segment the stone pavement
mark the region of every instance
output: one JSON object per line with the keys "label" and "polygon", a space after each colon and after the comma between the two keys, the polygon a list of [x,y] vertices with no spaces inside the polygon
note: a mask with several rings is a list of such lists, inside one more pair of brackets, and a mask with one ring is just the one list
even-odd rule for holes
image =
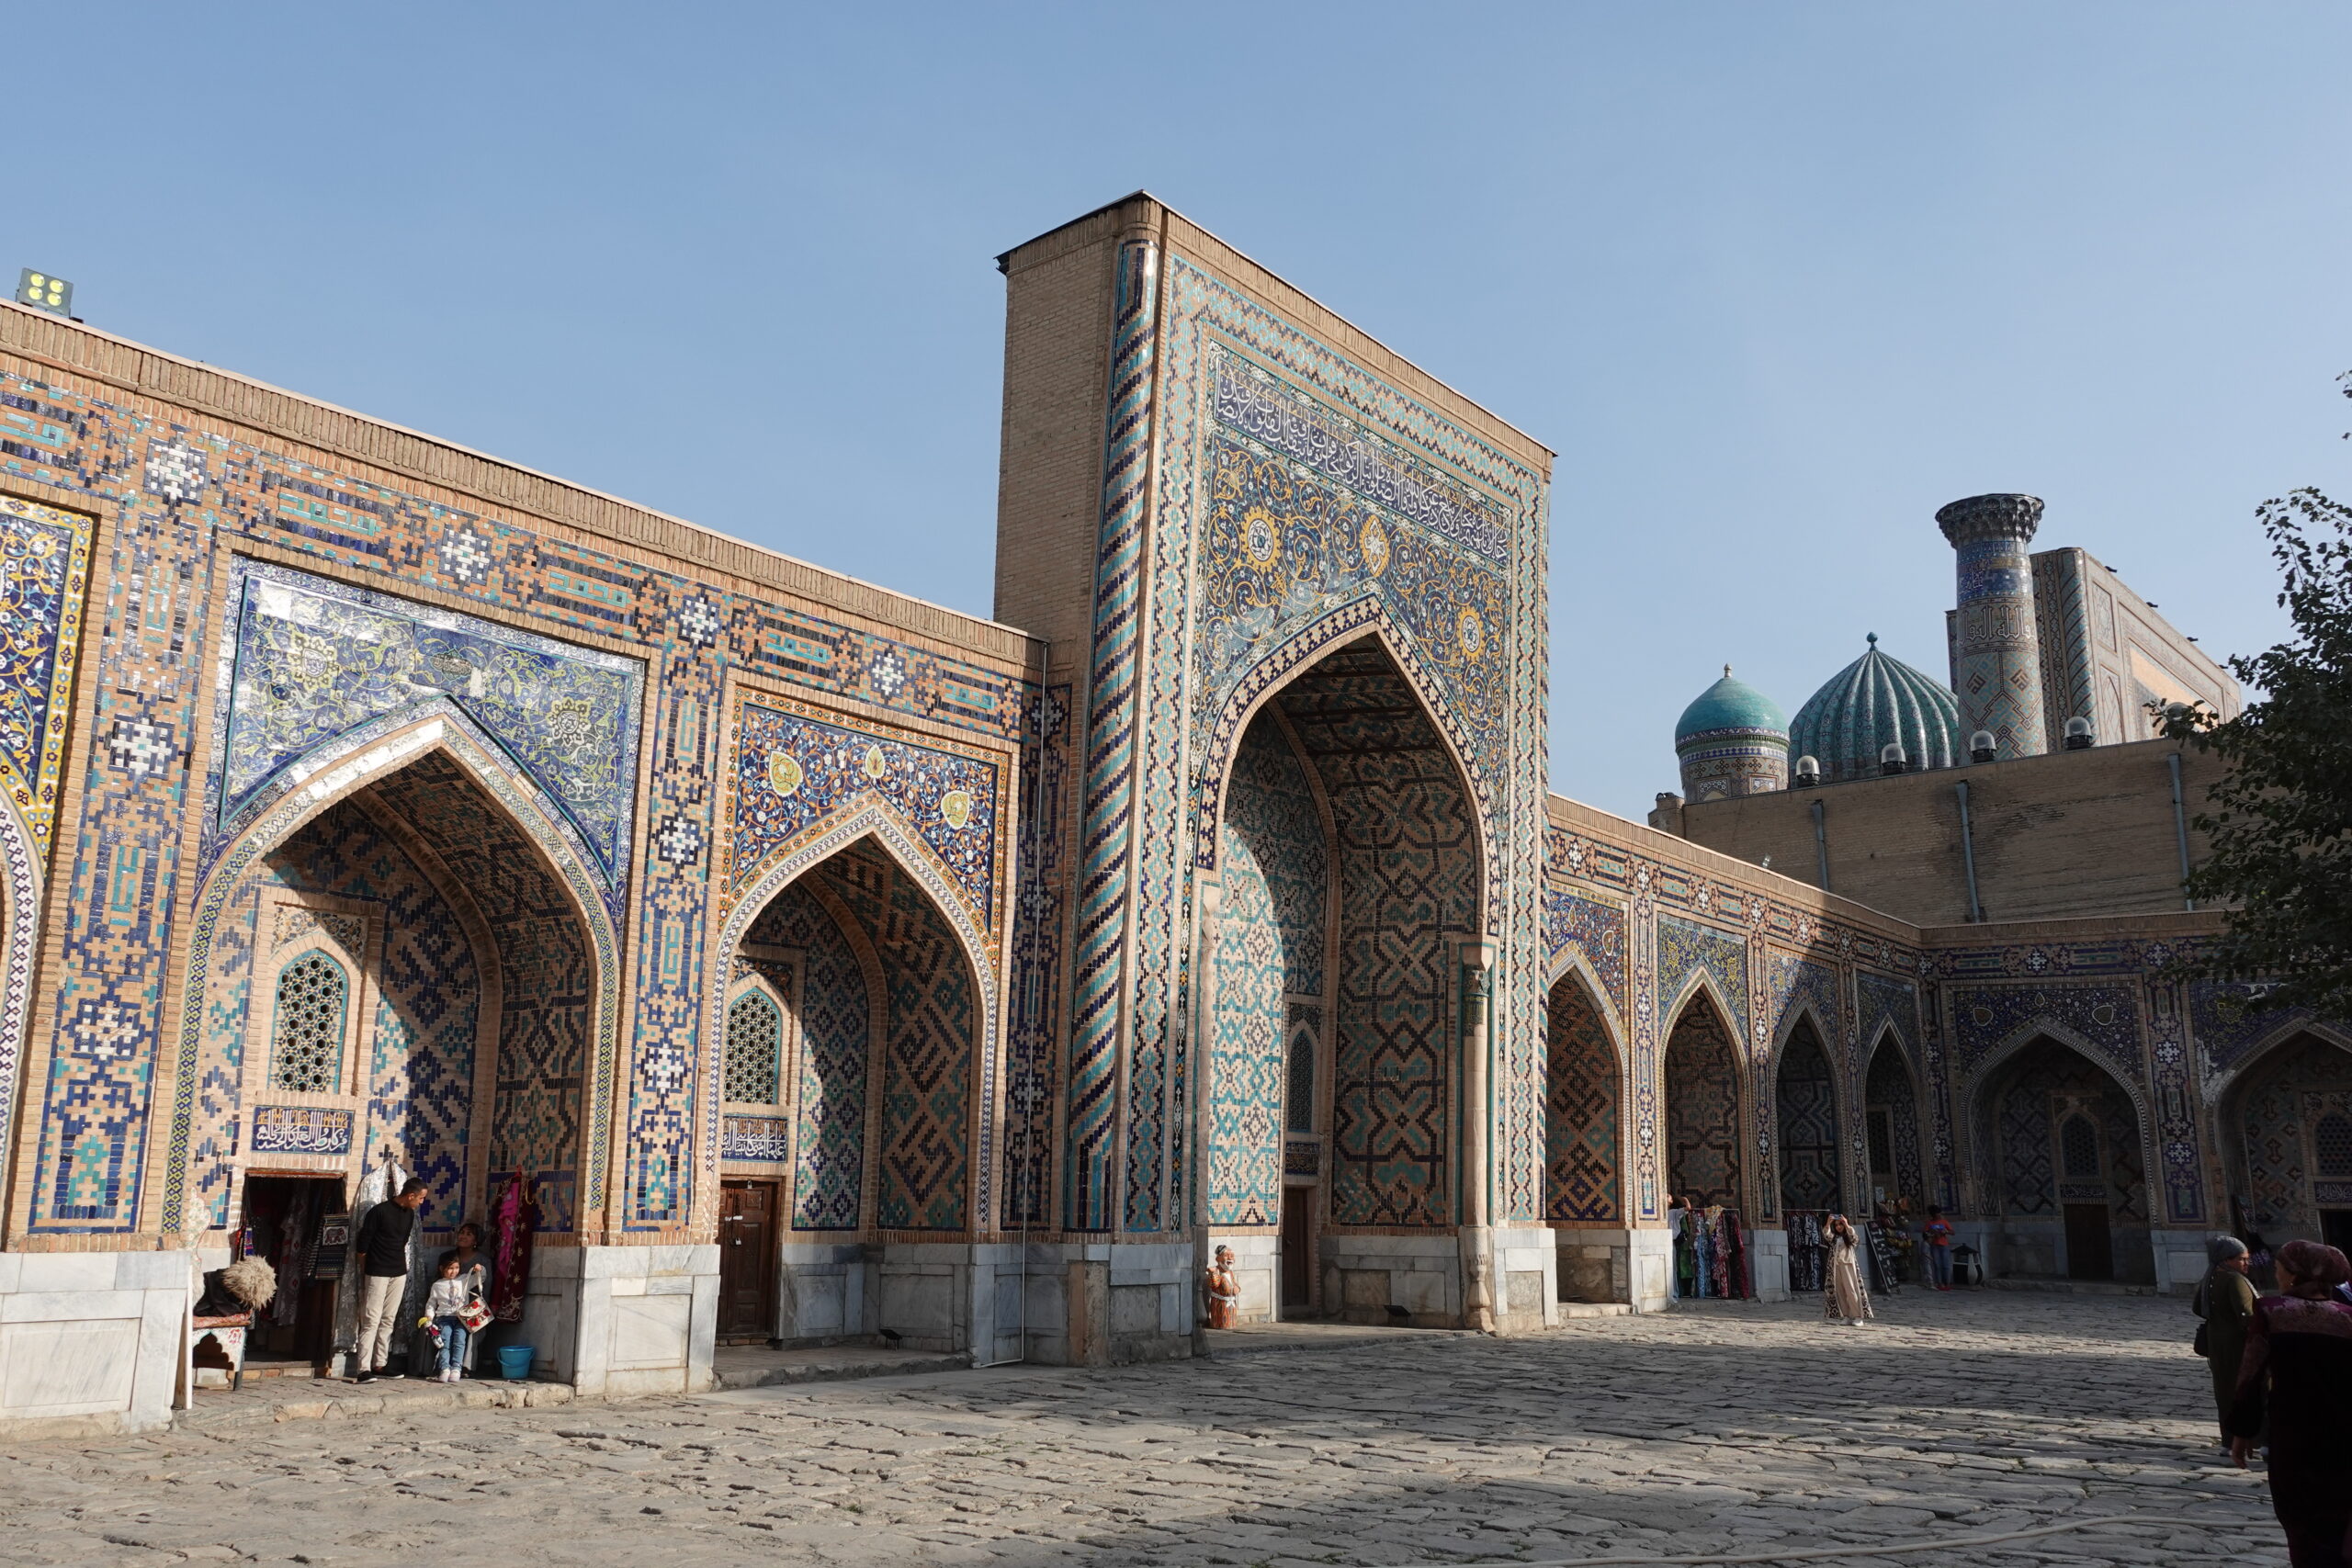
{"label": "stone pavement", "polygon": [[[26,1446],[0,1457],[0,1563],[157,1564],[183,1559],[352,1564],[925,1563],[1304,1564],[1678,1560],[1695,1553],[1792,1562],[1826,1545],[1955,1542],[1923,1553],[1834,1558],[1842,1564],[2284,1563],[2259,1478],[2225,1469],[2210,1435],[2207,1382],[2182,1299],[1909,1292],[1860,1329],[1823,1325],[1811,1304],[1702,1303],[1665,1314],[1583,1320],[1543,1338],[1499,1341],[1464,1335],[1283,1336],[1206,1360],[1115,1370],[1001,1369],[548,1409],[456,1409]],[[2136,1521],[1989,1548],[1955,1544],[1962,1538],[2117,1514]]]}

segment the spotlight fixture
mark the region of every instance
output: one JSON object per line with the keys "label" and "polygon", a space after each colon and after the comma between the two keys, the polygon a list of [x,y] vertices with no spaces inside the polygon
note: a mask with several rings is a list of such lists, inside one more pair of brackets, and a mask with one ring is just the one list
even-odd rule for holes
{"label": "spotlight fixture", "polygon": [[71,319],[73,286],[70,282],[28,267],[20,270],[20,279],[14,297],[17,302],[56,315]]}

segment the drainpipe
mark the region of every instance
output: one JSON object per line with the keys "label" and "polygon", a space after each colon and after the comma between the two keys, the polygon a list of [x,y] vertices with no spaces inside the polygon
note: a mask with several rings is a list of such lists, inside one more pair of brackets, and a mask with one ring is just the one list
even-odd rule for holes
{"label": "drainpipe", "polygon": [[2192,871],[2185,813],[2182,755],[2177,750],[2167,755],[2172,805],[2185,908],[2191,912],[2197,908],[2194,898],[2188,894],[2188,884]]}
{"label": "drainpipe", "polygon": [[1811,803],[1810,810],[1816,843],[1819,886],[1826,892],[1832,890],[1826,839],[1826,811],[1824,802],[1817,798]]}
{"label": "drainpipe", "polygon": [[1956,784],[1962,841],[1963,858],[1969,899],[1971,923],[1981,923],[1983,919],[1979,898],[1976,871],[1973,849],[1973,834],[1969,805],[1970,792],[1968,781],[1962,780]]}

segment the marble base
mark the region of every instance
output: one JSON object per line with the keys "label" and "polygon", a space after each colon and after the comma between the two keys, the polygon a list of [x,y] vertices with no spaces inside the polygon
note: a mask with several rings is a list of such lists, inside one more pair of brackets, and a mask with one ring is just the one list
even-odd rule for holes
{"label": "marble base", "polygon": [[189,1383],[187,1318],[197,1277],[191,1251],[56,1253],[0,1253],[0,1433],[23,1437],[156,1429],[168,1425]]}

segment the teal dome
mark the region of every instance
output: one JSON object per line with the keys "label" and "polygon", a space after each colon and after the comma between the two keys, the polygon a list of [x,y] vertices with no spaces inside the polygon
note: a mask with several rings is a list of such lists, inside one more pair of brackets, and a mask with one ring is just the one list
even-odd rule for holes
{"label": "teal dome", "polygon": [[1953,767],[1965,756],[1955,694],[1940,682],[1880,650],[1873,632],[1867,653],[1826,682],[1800,709],[1791,728],[1790,751],[1792,760],[1817,759],[1825,783],[1879,776],[1883,749],[1892,742],[1903,746],[1907,772]]}
{"label": "teal dome", "polygon": [[1706,689],[1684,710],[1675,730],[1677,746],[1696,737],[1728,731],[1769,731],[1785,738],[1790,728],[1787,717],[1767,695],[1733,677],[1726,664],[1724,677]]}

